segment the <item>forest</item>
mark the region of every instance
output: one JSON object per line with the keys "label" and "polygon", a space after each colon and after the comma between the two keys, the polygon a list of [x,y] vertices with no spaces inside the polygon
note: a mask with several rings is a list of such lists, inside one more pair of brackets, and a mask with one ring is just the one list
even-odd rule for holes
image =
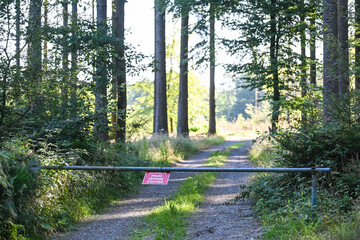
{"label": "forest", "polygon": [[[125,16],[137,13],[126,11],[130,0],[1,0],[0,7],[0,239],[43,239],[57,232],[71,229],[72,224],[105,208],[113,201],[135,190],[141,182],[139,173],[71,172],[41,170],[41,166],[93,165],[106,166],[167,166],[213,144],[221,142],[224,135],[238,135],[255,137],[249,156],[257,167],[331,167],[331,173],[319,176],[319,201],[316,213],[312,211],[310,202],[302,194],[310,191],[311,180],[300,173],[272,175],[259,174],[241,197],[251,198],[264,229],[263,239],[360,239],[360,100],[360,0],[153,0],[154,39],[147,38],[154,46],[154,52],[149,55],[132,43]],[[225,87],[218,87],[215,71],[222,68],[226,73]],[[199,69],[206,69],[208,80],[199,74]],[[152,76],[145,78],[139,77],[149,70]],[[168,35],[168,28],[175,29],[176,34]]]}

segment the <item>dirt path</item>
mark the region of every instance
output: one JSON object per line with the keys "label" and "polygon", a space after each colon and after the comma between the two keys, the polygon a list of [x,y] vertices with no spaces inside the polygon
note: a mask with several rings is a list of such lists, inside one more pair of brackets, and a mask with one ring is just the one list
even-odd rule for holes
{"label": "dirt path", "polygon": [[[253,215],[251,203],[247,200],[243,201],[232,201],[241,191],[240,185],[246,185],[248,182],[249,173],[220,173],[217,178],[206,193],[205,200],[200,206],[196,213],[189,219],[189,225],[187,233],[187,239],[196,240],[227,239],[231,240],[240,239],[261,239],[261,226]],[[247,156],[250,143],[248,140],[244,146],[232,151],[226,163],[222,167],[231,167],[246,168],[253,167]]]}
{"label": "dirt path", "polygon": [[[155,207],[163,204],[165,198],[172,195],[178,188],[183,181],[195,173],[185,173],[175,172],[171,174],[168,185],[162,186],[142,186],[138,194],[133,195],[124,200],[117,202],[112,209],[102,214],[94,216],[79,224],[78,229],[61,235],[54,239],[81,240],[119,240],[126,239],[142,217],[148,214]],[[243,174],[242,181],[237,181],[239,174],[229,178],[233,179],[233,183],[224,180],[226,175],[221,174],[218,179],[212,186],[209,191],[208,196],[213,196],[219,199],[217,205],[232,207],[232,205],[221,205],[222,203],[234,198],[240,191],[239,185],[245,183],[247,177]],[[176,167],[198,167],[202,166],[203,162],[208,159],[211,152],[223,149],[227,146],[238,143],[241,139],[232,139],[223,144],[201,152],[200,153],[178,163]],[[195,223],[200,228],[193,228],[189,230],[189,239],[221,239],[217,237],[207,236],[202,233],[204,229],[211,233],[210,228],[215,230],[215,234],[220,233],[217,228],[208,225],[200,226],[198,221],[195,216],[191,221]],[[236,214],[227,214],[223,212],[214,211],[216,221],[223,224],[228,224],[230,220],[224,219],[227,216],[234,218],[231,222],[235,221],[236,218],[239,219],[241,215]],[[246,154],[243,149],[240,157],[230,157],[228,161],[231,165],[233,161],[240,165],[245,163]],[[252,221],[253,217],[249,217],[246,229],[253,229],[253,223],[255,229],[258,229],[258,225]],[[211,206],[217,206],[206,198],[206,202],[200,207],[199,215],[203,214],[206,204],[211,204]],[[239,207],[245,211],[246,216],[249,216],[250,204],[249,203]],[[231,192],[228,187],[222,186],[223,183],[232,186],[233,190]],[[252,239],[250,238],[232,237],[227,239]],[[216,189],[223,189],[224,196],[219,195],[220,191]],[[222,208],[217,207],[217,211]],[[233,213],[235,210],[229,210]],[[241,221],[245,224],[245,220]],[[234,206],[238,205],[237,202]]]}

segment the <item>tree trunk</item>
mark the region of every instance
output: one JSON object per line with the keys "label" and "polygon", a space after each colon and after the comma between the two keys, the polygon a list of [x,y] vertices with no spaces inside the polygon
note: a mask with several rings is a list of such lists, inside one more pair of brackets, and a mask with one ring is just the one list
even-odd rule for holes
{"label": "tree trunk", "polygon": [[62,101],[62,113],[63,117],[67,117],[68,107],[68,92],[69,76],[68,71],[69,73],[68,61],[68,57],[69,53],[67,40],[68,34],[68,15],[69,17],[68,10],[68,3],[69,2],[65,1],[61,4],[63,4],[63,32],[64,30],[62,46],[63,47],[62,58],[62,66],[63,70],[62,79],[61,89]]}
{"label": "tree trunk", "polygon": [[180,65],[179,86],[179,90],[178,113],[178,117],[177,134],[178,136],[189,137],[188,116],[188,41],[189,35],[188,26],[189,16],[189,12],[186,6],[182,8],[181,27],[181,36],[180,59]]}
{"label": "tree trunk", "polygon": [[[275,14],[276,9],[274,9],[270,17],[271,21],[270,26],[270,30],[272,34],[270,40],[270,62],[273,79],[273,88],[272,105],[271,132],[276,132],[279,120],[280,112],[280,87],[279,82],[278,65],[278,61],[277,56],[278,58],[279,41],[279,37],[277,33],[276,20],[276,12]],[[273,6],[276,4],[276,0],[271,0],[271,2]]]}
{"label": "tree trunk", "polygon": [[[47,30],[45,30],[45,36],[43,52],[43,68],[44,72],[47,72],[48,70],[48,50],[47,33],[48,33]],[[49,4],[48,0],[44,0],[44,25],[45,29],[47,29],[48,25],[48,8]]]}
{"label": "tree trunk", "polygon": [[166,54],[165,45],[165,14],[166,4],[165,0],[155,0],[155,60],[154,64],[155,68],[154,95],[154,134],[163,134],[168,135],[167,109],[166,81],[166,61],[165,52]]}
{"label": "tree trunk", "polygon": [[[356,89],[360,89],[360,43],[357,43],[355,47],[355,87]],[[355,23],[357,24],[355,27],[355,40],[359,41],[360,39],[360,0],[355,0]]]}
{"label": "tree trunk", "polygon": [[324,41],[323,45],[324,49],[323,60],[323,104],[324,120],[329,122],[332,118],[332,98],[337,98],[339,92],[338,87],[339,87],[337,75],[338,73],[338,60],[337,56],[338,42],[337,1],[335,0],[324,0],[323,4],[324,6],[323,16],[324,28],[323,37]]}
{"label": "tree trunk", "polygon": [[216,106],[215,99],[215,13],[214,4],[212,1],[210,4],[210,86],[209,105],[210,109],[209,114],[209,126],[208,135],[216,135],[216,121],[215,110]]}
{"label": "tree trunk", "polygon": [[[99,44],[97,51],[95,78],[95,110],[94,131],[94,135],[97,140],[102,141],[108,141],[109,138],[108,133],[107,104],[107,87],[108,83],[107,74],[107,59],[108,61],[107,53],[104,40],[97,44]],[[107,8],[106,0],[97,0],[97,24],[98,34],[103,35],[105,38],[107,31],[107,22],[106,24],[107,16],[106,12]]]}
{"label": "tree trunk", "polygon": [[117,115],[116,118],[116,131],[115,138],[117,142],[125,142],[126,138],[126,109],[127,105],[126,82],[126,73],[125,50],[125,43],[124,45],[125,33],[124,19],[125,13],[124,11],[125,7],[125,0],[115,0],[115,12],[113,12],[113,32],[116,37],[116,41],[114,45],[115,56],[114,63],[114,81],[116,92],[117,109],[116,110]]}
{"label": "tree trunk", "polygon": [[349,92],[349,57],[348,34],[348,0],[338,0],[338,27],[339,49],[339,64],[338,68],[339,84],[339,96],[340,100],[344,100],[345,95]]}
{"label": "tree trunk", "polygon": [[316,18],[314,15],[316,11],[316,9],[315,0],[311,0],[310,3],[312,8],[312,12],[313,14],[310,19],[310,62],[311,60],[310,67],[310,83],[312,86],[316,86],[316,27],[315,22]]}
{"label": "tree trunk", "polygon": [[[77,95],[78,69],[78,57],[77,50],[74,45],[71,49],[71,87],[70,102],[72,107],[71,112],[71,117],[76,118],[78,114],[78,104]],[[78,0],[72,0],[72,5],[71,26],[73,34],[75,34],[78,30],[78,6],[77,4]]]}
{"label": "tree trunk", "polygon": [[20,24],[21,11],[20,6],[20,0],[16,0],[15,4],[16,14],[16,40],[15,44],[16,50],[16,68],[17,66],[16,72],[18,76],[16,77],[19,77],[20,67],[20,39],[21,35]]}
{"label": "tree trunk", "polygon": [[28,49],[28,62],[27,60],[28,68],[28,77],[31,84],[31,91],[30,96],[33,108],[34,114],[40,114],[42,110],[42,100],[41,87],[39,87],[41,84],[42,61],[41,50],[41,8],[42,0],[30,0],[29,16]]}
{"label": "tree trunk", "polygon": [[[302,1],[300,5],[301,12],[300,13],[300,21],[301,26],[300,35],[301,55],[301,77],[300,81],[301,91],[301,98],[305,98],[307,94],[307,75],[306,70],[307,66],[306,61],[306,46],[305,19],[305,11],[303,7],[304,5],[304,1]],[[307,115],[305,110],[302,110],[301,119],[302,117],[302,123],[306,123],[307,119]]]}

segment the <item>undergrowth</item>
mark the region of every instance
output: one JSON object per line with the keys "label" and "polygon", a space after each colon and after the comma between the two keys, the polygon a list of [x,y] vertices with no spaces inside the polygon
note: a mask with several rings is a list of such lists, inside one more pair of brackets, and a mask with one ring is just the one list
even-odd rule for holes
{"label": "undergrowth", "polygon": [[[360,181],[356,166],[356,160],[350,160],[357,148],[351,149],[353,145],[342,144],[347,137],[341,134],[322,129],[322,130],[306,134],[301,133],[297,134],[292,132],[291,136],[281,133],[275,136],[276,141],[272,138],[266,138],[254,144],[250,154],[251,158],[257,166],[266,167],[302,167],[317,166],[324,167],[329,165],[333,168],[331,174],[319,174],[318,189],[317,188],[318,201],[315,211],[312,207],[311,188],[311,174],[305,173],[263,173],[256,176],[248,190],[242,193],[242,197],[251,197],[256,203],[256,212],[263,226],[263,239],[347,239],[360,239],[360,216],[359,212],[360,206],[359,196],[360,190]],[[338,162],[337,156],[346,157],[349,164],[344,164],[345,160]],[[320,138],[323,136],[332,136],[327,138]],[[348,137],[354,139],[354,134]],[[338,149],[334,151],[334,146]]]}
{"label": "undergrowth", "polygon": [[0,239],[40,239],[59,231],[63,231],[71,229],[74,223],[85,217],[98,212],[107,207],[111,201],[119,199],[126,194],[136,191],[141,182],[144,173],[136,172],[75,171],[40,170],[40,165],[93,165],[116,166],[169,166],[175,161],[194,153],[203,147],[223,141],[220,137],[193,142],[187,139],[160,138],[147,140],[129,144],[100,144],[86,140],[75,142],[57,142],[46,139],[27,139],[4,142],[0,147]]}

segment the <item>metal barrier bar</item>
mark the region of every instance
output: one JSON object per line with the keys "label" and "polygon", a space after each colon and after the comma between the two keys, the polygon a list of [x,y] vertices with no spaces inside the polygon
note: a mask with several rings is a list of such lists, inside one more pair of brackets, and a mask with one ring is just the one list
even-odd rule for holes
{"label": "metal barrier bar", "polygon": [[211,167],[205,168],[192,168],[170,167],[125,167],[103,166],[42,166],[42,169],[55,170],[81,170],[104,171],[139,171],[162,172],[220,172],[313,172],[330,172],[330,168],[209,168]]}
{"label": "metal barrier bar", "polygon": [[316,174],[320,172],[330,172],[330,168],[200,168],[192,168],[170,167],[125,167],[103,166],[42,166],[41,169],[54,170],[80,170],[103,171],[137,171],[160,172],[279,172],[277,173],[286,172],[308,172],[312,173],[312,202],[313,210],[315,210],[317,202],[317,178]]}

